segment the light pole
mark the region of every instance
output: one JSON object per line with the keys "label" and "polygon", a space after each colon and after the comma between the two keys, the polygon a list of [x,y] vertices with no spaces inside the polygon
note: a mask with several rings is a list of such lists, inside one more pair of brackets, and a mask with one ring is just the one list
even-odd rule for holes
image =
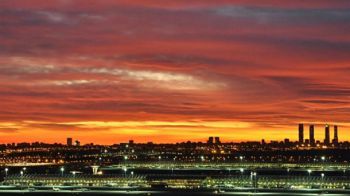
{"label": "light pole", "polygon": [[307,170],[309,176],[309,178],[312,172],[312,170],[310,169]]}
{"label": "light pole", "polygon": [[8,170],[10,169],[6,168],[5,169],[5,176],[6,178],[8,174]]}
{"label": "light pole", "polygon": [[75,178],[76,174],[76,172],[74,171],[71,173],[73,174],[73,178]]}
{"label": "light pole", "polygon": [[174,167],[176,167],[175,163],[176,159],[176,156],[174,157],[173,158],[172,171],[172,176],[174,172]]}
{"label": "light pole", "polygon": [[22,177],[23,177],[24,172],[22,171],[20,171],[21,178]]}
{"label": "light pole", "polygon": [[64,175],[64,171],[65,171],[64,167],[61,167],[60,169],[62,177]]}
{"label": "light pole", "polygon": [[125,177],[126,177],[127,172],[127,168],[125,167],[123,167],[123,169]]}
{"label": "light pole", "polygon": [[257,183],[256,180],[257,176],[256,178],[257,174],[256,172],[251,172],[251,175],[252,185],[254,189],[254,192],[257,187]]}
{"label": "light pole", "polygon": [[244,171],[243,167],[242,169],[241,167],[240,170],[241,175],[243,175]]}
{"label": "light pole", "polygon": [[123,157],[124,161],[124,164],[125,166],[128,159],[128,156],[126,155]]}
{"label": "light pole", "polygon": [[321,185],[322,183],[321,188],[323,188],[323,183],[325,174],[323,173],[321,173]]}

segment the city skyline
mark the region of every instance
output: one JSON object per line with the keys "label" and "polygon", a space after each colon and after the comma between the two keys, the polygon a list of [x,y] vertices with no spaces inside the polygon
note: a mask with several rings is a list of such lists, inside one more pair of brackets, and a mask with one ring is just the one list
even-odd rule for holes
{"label": "city skyline", "polygon": [[63,0],[40,1],[1,0],[0,8],[0,143],[44,141],[52,143],[56,141],[64,142],[67,137],[78,138],[83,143],[114,144],[132,139],[138,142],[153,141],[159,143],[183,141],[205,141],[208,136],[218,136],[226,141],[237,141],[282,140],[286,138],[298,140],[295,124],[315,124],[314,138],[323,142],[325,135],[323,125],[327,123],[339,126],[339,141],[350,141],[350,100],[349,66],[350,58],[350,2],[342,0],[321,0],[317,1],[287,0],[280,2],[272,0],[263,1],[223,0],[212,1],[152,0],[121,1]]}
{"label": "city skyline", "polygon": [[[65,137],[65,143],[60,140],[58,141],[51,142],[51,144],[64,144],[68,146],[72,146],[91,145],[91,144],[98,145],[112,145],[126,143],[140,143],[169,144],[184,143],[188,142],[201,143],[215,144],[228,143],[239,143],[252,142],[267,143],[284,142],[299,144],[306,147],[317,147],[338,145],[339,142],[349,142],[349,140],[343,140],[339,139],[338,125],[331,125],[327,124],[323,125],[323,138],[315,138],[315,124],[305,124],[299,123],[297,131],[297,139],[286,137],[280,140],[275,140],[267,138],[260,138],[260,140],[244,140],[240,141],[234,140],[229,140],[226,138],[221,138],[217,135],[213,136],[207,136],[207,138],[200,140],[181,140],[170,142],[161,142],[149,140],[143,141],[135,141],[132,137],[127,140],[115,142],[110,144],[100,143],[94,143],[94,141],[85,142],[81,143],[80,138]],[[30,142],[26,141],[20,141],[16,143],[22,144],[25,143],[33,143],[31,144],[40,143],[45,143],[45,141],[34,141]],[[8,142],[7,144],[11,145],[17,142]],[[306,127],[309,130],[305,130]]]}

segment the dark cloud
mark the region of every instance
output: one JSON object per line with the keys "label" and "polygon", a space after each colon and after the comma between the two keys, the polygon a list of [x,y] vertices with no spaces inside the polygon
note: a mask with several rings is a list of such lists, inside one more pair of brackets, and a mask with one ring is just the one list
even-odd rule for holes
{"label": "dark cloud", "polygon": [[[100,121],[116,121],[213,122],[219,121],[249,123],[239,131],[249,131],[260,134],[257,130],[290,128],[299,122],[321,122],[325,121],[346,122],[349,114],[349,104],[350,86],[348,82],[350,54],[350,15],[348,1],[277,1],[196,1],[133,1],[105,1],[95,2],[89,0],[59,1],[4,1],[0,3],[0,118],[4,125],[4,133],[11,133],[18,138],[36,135],[29,133],[30,128],[40,131],[47,130],[64,132],[70,129],[78,130],[80,135],[86,137],[94,129],[68,122]],[[150,133],[146,130],[169,129],[164,135],[170,137],[181,132],[200,137],[198,129],[202,127],[204,133],[212,133],[207,126],[162,125],[139,126],[138,138]],[[118,129],[120,137],[127,138],[133,130],[128,125],[124,133]],[[112,129],[105,127],[97,130],[116,136]],[[17,125],[26,124],[25,130],[17,130]],[[234,128],[219,132],[228,135]]]}
{"label": "dark cloud", "polygon": [[350,20],[350,14],[349,9],[287,9],[263,7],[253,7],[231,6],[227,6],[219,8],[215,8],[215,13],[224,16],[231,17],[235,19],[242,20],[253,20],[256,22],[265,24],[272,23],[276,23],[283,26],[288,25],[294,24],[303,25],[317,25],[321,24],[348,23]]}

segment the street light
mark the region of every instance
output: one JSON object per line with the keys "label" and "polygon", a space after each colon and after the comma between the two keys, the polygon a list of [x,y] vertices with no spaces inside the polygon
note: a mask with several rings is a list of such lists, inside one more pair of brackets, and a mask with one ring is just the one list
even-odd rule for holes
{"label": "street light", "polygon": [[63,177],[63,175],[65,170],[64,167],[61,167],[60,170]]}
{"label": "street light", "polygon": [[241,162],[243,160],[243,156],[241,156],[239,158]]}
{"label": "street light", "polygon": [[322,186],[321,186],[322,188],[323,184],[325,174],[323,173],[321,173],[321,180]]}
{"label": "street light", "polygon": [[203,155],[201,157],[201,161],[204,161],[205,159]]}
{"label": "street light", "polygon": [[256,179],[257,173],[255,172],[251,172],[251,177],[252,185],[254,189],[255,192],[256,184]]}
{"label": "street light", "polygon": [[131,171],[131,175],[133,178],[134,172],[134,171]]}
{"label": "street light", "polygon": [[8,170],[10,169],[6,168],[5,169],[5,174],[6,178],[8,174]]}
{"label": "street light", "polygon": [[21,178],[22,177],[23,177],[24,172],[22,171],[20,171]]}
{"label": "street light", "polygon": [[75,178],[76,174],[76,171],[73,171],[72,174],[73,174],[73,178]]}
{"label": "street light", "polygon": [[240,168],[241,175],[242,174],[244,173],[244,169],[242,168]]}
{"label": "street light", "polygon": [[123,169],[125,177],[126,177],[127,172],[127,168],[125,167],[123,167]]}
{"label": "street light", "polygon": [[309,175],[309,177],[312,172],[311,168],[310,170],[309,168],[307,171]]}

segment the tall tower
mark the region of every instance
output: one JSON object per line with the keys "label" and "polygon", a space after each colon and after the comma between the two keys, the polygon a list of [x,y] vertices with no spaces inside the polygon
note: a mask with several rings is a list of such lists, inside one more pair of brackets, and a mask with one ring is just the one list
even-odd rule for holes
{"label": "tall tower", "polygon": [[334,135],[333,144],[338,144],[338,126],[336,125],[334,125]]}
{"label": "tall tower", "polygon": [[310,125],[309,128],[309,140],[311,145],[314,145],[315,144],[314,131],[314,125]]}
{"label": "tall tower", "polygon": [[330,143],[330,131],[328,123],[325,128],[325,136],[324,143],[325,145],[329,145]]}
{"label": "tall tower", "polygon": [[219,137],[215,137],[215,144],[220,144],[221,142],[220,143],[220,138]]}
{"label": "tall tower", "polygon": [[299,124],[299,130],[298,128],[299,134],[299,142],[300,144],[304,143],[304,125],[303,124]]}
{"label": "tall tower", "polygon": [[214,142],[214,138],[213,137],[209,137],[208,141],[206,142],[209,144],[213,144]]}
{"label": "tall tower", "polygon": [[67,146],[72,146],[73,145],[73,141],[72,138],[67,138]]}

